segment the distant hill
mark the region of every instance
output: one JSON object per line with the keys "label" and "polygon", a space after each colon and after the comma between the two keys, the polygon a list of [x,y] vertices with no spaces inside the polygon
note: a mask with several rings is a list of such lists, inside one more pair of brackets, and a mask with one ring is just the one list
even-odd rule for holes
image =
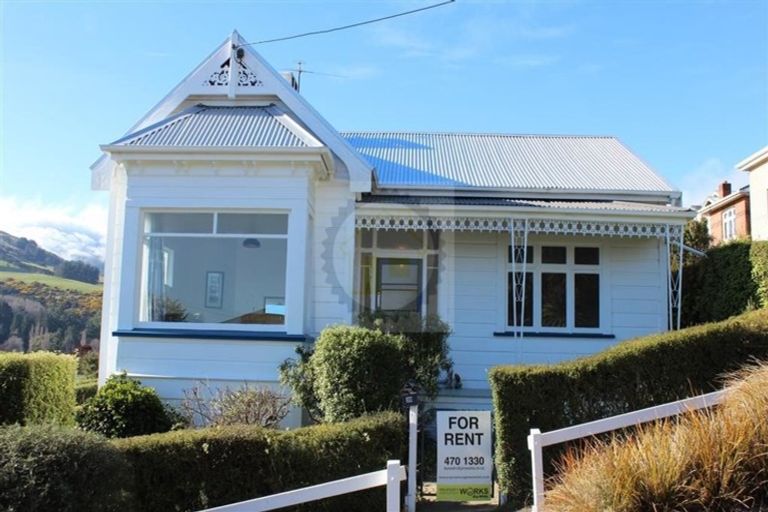
{"label": "distant hill", "polygon": [[16,237],[4,231],[0,231],[0,267],[6,267],[1,270],[35,272],[52,275],[56,267],[64,263],[66,260],[57,255],[38,246],[36,242],[23,237]]}
{"label": "distant hill", "polygon": [[98,343],[102,286],[99,282],[99,269],[84,262],[67,260],[40,247],[35,241],[0,231],[0,350],[53,350],[70,352],[84,345],[93,346]]}
{"label": "distant hill", "polygon": [[[98,286],[100,271],[98,267],[81,261],[69,261],[55,254],[40,247],[35,241],[22,237],[17,237],[6,232],[0,231],[0,281],[12,277],[24,281],[33,281],[44,282],[53,286],[57,286],[55,278],[62,278],[66,281],[87,283]],[[72,288],[71,283],[62,282],[63,287]]]}

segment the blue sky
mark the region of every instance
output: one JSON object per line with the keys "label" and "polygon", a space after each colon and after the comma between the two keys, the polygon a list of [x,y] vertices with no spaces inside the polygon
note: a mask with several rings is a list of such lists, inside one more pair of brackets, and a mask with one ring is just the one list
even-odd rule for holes
{"label": "blue sky", "polygon": [[[743,185],[747,178],[732,170],[735,163],[768,143],[768,1],[481,1],[459,0],[453,4],[416,15],[333,34],[255,47],[278,69],[289,69],[301,59],[307,69],[343,76],[303,75],[302,93],[339,130],[408,130],[616,135],[684,193],[686,203],[699,201],[725,177]],[[0,0],[1,40],[0,229],[40,238],[42,243],[65,252],[90,243],[97,254],[103,241],[106,193],[90,191],[89,165],[99,156],[98,145],[118,138],[236,28],[251,41],[344,24],[427,5],[433,1],[303,2],[20,2]]]}

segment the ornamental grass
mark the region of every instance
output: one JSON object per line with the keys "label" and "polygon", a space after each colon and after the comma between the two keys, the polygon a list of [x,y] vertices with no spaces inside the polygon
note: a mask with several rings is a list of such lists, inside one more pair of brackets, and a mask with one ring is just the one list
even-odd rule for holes
{"label": "ornamental grass", "polygon": [[609,439],[591,441],[581,448],[568,450],[560,460],[558,475],[551,481],[552,487],[546,494],[546,510],[563,512],[602,511],[713,511],[768,510],[768,364],[761,364],[743,370],[729,378],[729,391],[723,403],[717,409],[692,412],[679,417],[642,426],[627,434],[616,435]]}

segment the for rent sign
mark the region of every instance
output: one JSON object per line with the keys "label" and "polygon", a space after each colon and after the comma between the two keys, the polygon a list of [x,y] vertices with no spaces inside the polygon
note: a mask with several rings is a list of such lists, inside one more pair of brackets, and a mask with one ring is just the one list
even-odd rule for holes
{"label": "for rent sign", "polygon": [[469,501],[490,500],[492,480],[491,422],[490,411],[437,411],[437,501]]}

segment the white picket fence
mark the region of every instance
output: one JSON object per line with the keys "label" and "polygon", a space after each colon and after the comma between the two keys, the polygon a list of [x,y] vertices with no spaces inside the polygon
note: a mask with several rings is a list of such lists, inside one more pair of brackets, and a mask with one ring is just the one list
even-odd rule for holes
{"label": "white picket fence", "polygon": [[709,407],[719,404],[723,399],[727,390],[719,391],[619,415],[578,425],[543,433],[538,429],[531,429],[528,439],[528,447],[531,453],[534,505],[531,512],[540,512],[544,501],[545,492],[543,466],[543,448],[549,446],[573,440],[591,436],[680,414],[685,412]]}
{"label": "white picket fence", "polygon": [[406,479],[406,472],[405,467],[400,465],[400,460],[391,460],[387,462],[386,469],[303,488],[228,505],[208,509],[200,512],[263,512],[354,492],[381,486],[386,486],[386,512],[399,512],[401,508],[400,497],[400,482]]}

